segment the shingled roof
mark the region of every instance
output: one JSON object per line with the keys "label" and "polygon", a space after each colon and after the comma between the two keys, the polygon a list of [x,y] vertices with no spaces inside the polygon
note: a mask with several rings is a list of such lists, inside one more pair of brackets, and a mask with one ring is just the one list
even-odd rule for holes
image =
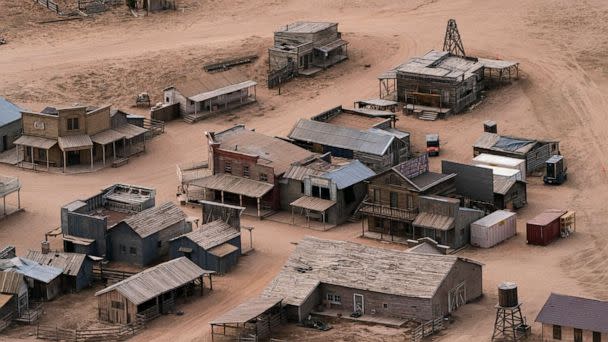
{"label": "shingled roof", "polygon": [[186,219],[186,215],[177,205],[172,202],[167,202],[162,205],[147,209],[136,214],[128,217],[122,221],[131,227],[140,237],[144,238],[181,221]]}
{"label": "shingled roof", "polygon": [[539,313],[535,321],[545,324],[557,325],[604,333],[608,333],[608,301],[603,301],[559,294],[552,293]]}

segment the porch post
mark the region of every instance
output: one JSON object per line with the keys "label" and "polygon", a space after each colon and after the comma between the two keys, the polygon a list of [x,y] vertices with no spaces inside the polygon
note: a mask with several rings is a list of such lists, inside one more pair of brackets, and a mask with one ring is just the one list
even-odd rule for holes
{"label": "porch post", "polygon": [[224,203],[224,192],[222,189],[221,194],[221,203]]}
{"label": "porch post", "polygon": [[116,150],[115,141],[112,142],[113,146],[113,155],[115,161],[116,158]]}
{"label": "porch post", "polygon": [[93,147],[91,147],[90,152],[91,163],[90,164],[90,169],[93,170],[93,162],[94,164],[93,155]]}
{"label": "porch post", "polygon": [[3,196],[3,210],[5,216],[6,214],[6,196]]}
{"label": "porch post", "polygon": [[291,207],[291,211],[292,225],[295,225],[294,207],[292,205]]}
{"label": "porch post", "polygon": [[325,211],[323,211],[322,215],[323,225],[323,229],[325,229]]}
{"label": "porch post", "polygon": [[212,273],[208,274],[210,283],[210,290],[213,290],[212,279],[212,274],[210,274]]}
{"label": "porch post", "polygon": [[257,214],[259,215],[257,215],[260,220],[261,218],[261,201],[259,197],[257,199]]}
{"label": "porch post", "polygon": [[103,165],[107,164],[106,163],[105,149],[105,145],[103,143],[102,145],[102,153]]}
{"label": "porch post", "polygon": [[66,154],[64,150],[62,150],[63,156],[63,171],[65,174],[66,170],[66,165],[67,161],[66,158]]}
{"label": "porch post", "polygon": [[50,168],[49,155],[50,149],[47,149],[46,152],[46,160],[47,170],[48,172]]}
{"label": "porch post", "polygon": [[34,156],[34,150],[33,146],[30,146],[31,156],[32,167],[35,169],[34,165],[35,161]]}
{"label": "porch post", "polygon": [[200,276],[201,287],[201,291],[200,296],[202,297],[204,294],[204,276]]}
{"label": "porch post", "polygon": [[243,205],[243,201],[242,194],[239,194],[239,199],[241,208]]}
{"label": "porch post", "polygon": [[20,209],[20,189],[16,192],[18,192],[18,209]]}

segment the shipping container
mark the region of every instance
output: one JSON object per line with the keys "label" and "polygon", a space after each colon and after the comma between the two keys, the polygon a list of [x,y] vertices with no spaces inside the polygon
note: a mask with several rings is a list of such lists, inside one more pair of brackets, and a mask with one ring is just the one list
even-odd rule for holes
{"label": "shipping container", "polygon": [[471,224],[471,244],[478,247],[487,248],[494,246],[516,234],[516,214],[512,212],[502,210],[498,210],[476,221]]}
{"label": "shipping container", "polygon": [[528,221],[526,229],[527,233],[527,243],[531,244],[544,246],[547,245],[556,239],[560,237],[560,218],[568,211],[564,210],[548,209],[534,218]]}
{"label": "shipping container", "polygon": [[490,169],[491,169],[493,173],[493,175],[506,177],[513,180],[514,181],[525,181],[525,178],[519,170],[503,167],[494,166],[483,164],[478,163],[474,166]]}
{"label": "shipping container", "polygon": [[483,153],[473,159],[473,165],[485,165],[501,167],[518,170],[521,172],[522,178],[521,180],[526,181],[526,161],[523,159],[513,158]]}

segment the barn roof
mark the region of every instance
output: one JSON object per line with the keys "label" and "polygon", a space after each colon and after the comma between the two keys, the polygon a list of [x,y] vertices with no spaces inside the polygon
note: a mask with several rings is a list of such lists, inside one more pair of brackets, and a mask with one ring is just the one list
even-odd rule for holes
{"label": "barn roof", "polygon": [[20,286],[23,282],[23,275],[19,273],[14,270],[8,270],[0,273],[0,293],[11,294],[18,294]]}
{"label": "barn roof", "polygon": [[203,225],[198,229],[171,240],[175,240],[184,237],[189,239],[204,249],[207,250],[220,245],[233,239],[240,236],[240,231],[221,220],[216,220]]}
{"label": "barn roof", "polygon": [[15,121],[21,119],[21,109],[6,99],[0,96],[0,126],[2,126]]}
{"label": "barn roof", "polygon": [[411,253],[367,246],[350,242],[326,240],[310,237],[301,240],[281,271],[271,282],[262,294],[266,297],[284,298],[285,304],[296,305],[302,304],[311,292],[321,283],[342,286],[349,288],[410,297],[425,298],[432,298],[440,285],[459,259],[455,256]]}
{"label": "barn roof", "polygon": [[557,325],[604,333],[608,333],[608,301],[603,301],[579,297],[551,293],[545,304],[534,321],[546,324]]}
{"label": "barn roof", "polygon": [[87,254],[74,253],[56,252],[43,253],[39,251],[35,251],[29,250],[26,258],[36,262],[42,265],[51,266],[62,269],[64,275],[75,276],[78,274],[83,264]]}
{"label": "barn roof", "polygon": [[144,238],[179,222],[186,219],[186,215],[174,202],[166,202],[164,204],[144,210],[134,215],[127,217],[121,221],[130,226],[140,237]]}
{"label": "barn roof", "polygon": [[131,302],[137,305],[147,301],[167,292],[180,287],[206,274],[211,274],[215,272],[204,270],[185,257],[180,257],[147,269],[95,293],[95,297],[111,291],[116,291],[125,297]]}

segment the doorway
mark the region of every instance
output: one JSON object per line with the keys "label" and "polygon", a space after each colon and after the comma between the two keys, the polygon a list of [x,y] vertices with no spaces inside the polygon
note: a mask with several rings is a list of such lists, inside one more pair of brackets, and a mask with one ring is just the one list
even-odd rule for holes
{"label": "doorway", "polygon": [[1,147],[0,152],[4,151],[8,149],[8,140],[6,135],[3,135],[2,138],[2,149]]}
{"label": "doorway", "polygon": [[466,289],[465,284],[466,283],[462,282],[448,292],[448,311],[451,312],[455,311],[459,307],[466,303]]}
{"label": "doorway", "polygon": [[356,294],[356,292],[353,296],[353,304],[354,302],[353,312],[360,312],[363,316],[364,312],[364,296],[360,294]]}
{"label": "doorway", "polygon": [[80,151],[67,151],[66,154],[66,158],[67,166],[76,165],[80,164]]}

